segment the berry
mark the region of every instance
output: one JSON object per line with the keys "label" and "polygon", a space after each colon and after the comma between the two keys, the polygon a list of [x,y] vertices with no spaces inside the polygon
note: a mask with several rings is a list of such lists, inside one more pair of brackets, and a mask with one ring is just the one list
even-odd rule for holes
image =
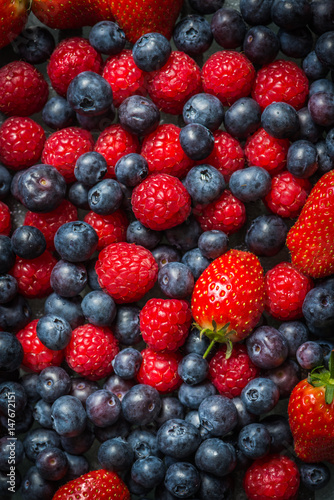
{"label": "berry", "polygon": [[143,34],[135,43],[132,52],[133,59],[135,63],[142,71],[149,72],[159,69],[165,65],[171,53],[171,46],[167,38],[160,33],[154,32]]}
{"label": "berry", "polygon": [[160,112],[157,106],[149,99],[142,96],[134,95],[128,97],[120,104],[118,114],[120,124],[124,129],[133,134],[140,135],[145,135],[149,134],[156,129],[160,121]]}
{"label": "berry", "polygon": [[190,353],[184,357],[180,363],[178,368],[178,372],[183,381],[189,385],[195,385],[201,382],[206,379],[209,369],[208,361],[198,354],[194,353]]}
{"label": "berry", "polygon": [[57,231],[54,238],[55,247],[62,259],[71,262],[82,262],[89,259],[97,248],[98,240],[98,236],[94,229],[88,223],[81,221],[76,221],[63,224]]}
{"label": "berry", "polygon": [[323,352],[321,346],[315,342],[311,341],[307,341],[299,346],[296,352],[296,357],[297,361],[301,367],[306,370],[311,370],[322,365],[323,363]]}
{"label": "berry", "polygon": [[219,257],[227,251],[228,247],[228,237],[223,231],[215,230],[211,230],[209,231],[205,231],[199,236],[198,243],[198,247],[200,251],[203,256],[209,259],[215,259]]}
{"label": "berry", "polygon": [[183,119],[186,124],[197,123],[202,125],[213,131],[219,128],[224,118],[224,110],[223,106],[218,98],[212,95],[204,93],[198,93],[189,99],[184,105],[182,113]]}
{"label": "berry", "polygon": [[98,243],[97,250],[100,250],[113,243],[121,242],[126,240],[126,232],[128,225],[128,220],[124,212],[120,208],[109,215],[100,215],[92,211],[87,213],[84,218],[84,221],[93,227],[99,238]]}
{"label": "berry", "polygon": [[38,322],[36,328],[37,336],[44,346],[52,350],[61,350],[65,348],[69,342],[71,337],[72,331],[70,324],[63,318],[59,316],[53,314],[51,315],[46,315],[41,317]]}
{"label": "berry", "polygon": [[227,109],[225,116],[224,123],[226,131],[232,136],[236,138],[245,138],[256,131],[259,128],[261,119],[261,110],[259,105],[252,99],[248,97],[244,97],[237,100],[232,106]]}
{"label": "berry", "polygon": [[18,289],[18,285],[16,279],[12,276],[8,274],[2,274],[0,277],[0,304],[4,304],[10,302],[17,295]]}
{"label": "berry", "polygon": [[272,5],[271,10],[272,21],[277,25],[282,28],[289,30],[302,27],[306,25],[309,21],[311,16],[311,9],[310,5],[307,0],[296,0],[292,6],[287,0],[274,0]]}
{"label": "berry", "polygon": [[266,206],[274,213],[284,218],[293,218],[299,215],[311,190],[312,186],[308,179],[302,179],[294,177],[290,172],[282,172],[273,177],[271,190],[263,200]]}
{"label": "berry", "polygon": [[165,475],[164,484],[169,493],[173,495],[176,492],[179,496],[179,491],[182,491],[182,496],[185,498],[190,497],[195,494],[198,490],[200,486],[200,476],[198,470],[191,464],[187,462],[178,462],[169,466],[167,470]]}
{"label": "berry", "polygon": [[52,288],[54,292],[63,297],[74,297],[84,290],[87,284],[87,273],[84,264],[77,264],[63,260],[59,260],[53,268],[51,273],[50,282]]}
{"label": "berry", "polygon": [[90,209],[97,213],[101,215],[109,215],[119,209],[122,203],[123,199],[123,192],[120,185],[116,180],[112,179],[104,179],[96,184],[89,190],[88,195],[88,202]]}
{"label": "berry", "polygon": [[104,176],[107,172],[107,165],[106,161],[102,155],[93,151],[85,153],[78,158],[75,166],[74,173],[77,180],[89,186],[94,186],[98,182],[102,180]]}
{"label": "berry", "polygon": [[253,332],[246,340],[247,353],[253,363],[258,367],[262,369],[273,369],[282,364],[288,356],[288,344],[286,339],[283,334],[273,327],[271,326],[261,326],[253,331]]}
{"label": "berry", "polygon": [[[198,239],[202,231],[199,224],[191,214],[190,217],[184,222],[172,228],[166,230],[165,233],[168,243],[178,250],[184,252],[196,247],[197,245]],[[181,259],[172,259],[178,261]]]}
{"label": "berry", "polygon": [[238,447],[241,452],[248,457],[254,460],[259,459],[265,456],[269,453],[271,442],[271,436],[269,431],[266,426],[261,423],[252,423],[245,426],[240,432],[238,438]]}
{"label": "berry", "polygon": [[152,456],[147,457],[136,460],[132,466],[131,471],[131,476],[134,481],[147,489],[151,489],[158,485],[164,479],[165,473],[165,467],[164,463],[160,458]]}
{"label": "berry", "polygon": [[241,392],[241,399],[248,411],[255,415],[260,415],[269,412],[275,407],[278,402],[280,394],[278,388],[274,382],[267,378],[259,377],[250,381]]}
{"label": "berry", "polygon": [[173,31],[173,40],[178,51],[181,51],[191,56],[202,54],[209,49],[213,40],[213,34],[210,27],[210,23],[203,17],[196,14],[189,14],[176,24]]}
{"label": "berry", "polygon": [[179,352],[162,351],[157,352],[150,348],[145,348],[141,353],[143,360],[137,376],[138,383],[153,387],[161,393],[169,393],[175,391],[180,386],[182,381],[178,373],[178,366],[182,358]]}
{"label": "berry", "polygon": [[280,41],[276,33],[269,28],[260,24],[249,29],[245,35],[243,42],[243,50],[246,56],[253,64],[262,66],[271,63],[276,57],[280,48]]}
{"label": "berry", "polygon": [[161,232],[155,231],[148,228],[144,226],[138,221],[134,221],[130,223],[127,229],[126,241],[129,243],[134,243],[142,246],[150,250],[157,246],[161,239]]}
{"label": "berry", "polygon": [[267,170],[271,175],[275,175],[286,167],[286,159],[290,143],[288,139],[278,139],[271,136],[262,128],[260,128],[251,136],[247,140],[245,146],[245,155],[250,165],[253,165],[261,167]]}
{"label": "berry", "polygon": [[8,194],[10,193],[10,189],[12,180],[12,177],[7,168],[0,164],[0,200],[1,200],[5,199]]}
{"label": "berry", "polygon": [[54,366],[44,368],[39,375],[37,383],[37,390],[41,398],[48,403],[52,403],[61,396],[68,394],[70,390],[71,386],[71,380],[68,374],[63,368]]}
{"label": "berry", "polygon": [[157,442],[160,453],[161,452],[165,455],[175,458],[179,461],[188,457],[196,451],[201,442],[200,431],[192,424],[180,419],[170,419],[159,428],[157,435]]}
{"label": "berry", "polygon": [[308,103],[308,109],[312,119],[316,124],[325,127],[332,126],[334,123],[334,93],[330,92],[325,92],[316,92],[310,96]]}
{"label": "berry", "polygon": [[[178,394],[179,401],[188,408],[193,410],[197,410],[204,399],[216,394],[216,390],[213,384],[206,380],[202,382],[193,386],[191,386],[185,383],[182,383],[179,389]],[[208,433],[206,429],[205,431],[206,438]],[[198,428],[200,425],[198,417]]]}
{"label": "berry", "polygon": [[161,291],[168,297],[174,299],[184,299],[190,296],[194,287],[194,277],[189,267],[181,262],[169,262],[160,269],[158,273],[158,281]]}
{"label": "berry", "polygon": [[79,399],[82,403],[85,408],[86,404],[86,401],[89,395],[90,395],[99,389],[100,387],[97,382],[88,380],[86,378],[76,377],[71,379],[71,388],[69,394]]}
{"label": "berry", "polygon": [[236,451],[232,444],[223,441],[217,438],[210,438],[204,440],[198,448],[195,457],[195,462],[198,469],[207,473],[212,474],[215,476],[222,477],[233,471],[236,466],[237,461],[236,458]]}
{"label": "berry", "polygon": [[220,171],[208,164],[202,164],[193,167],[186,176],[184,184],[191,198],[194,205],[207,205],[220,198],[226,186],[224,178]]}
{"label": "berry", "polygon": [[271,188],[271,184],[272,182],[270,174],[264,168],[255,166],[233,172],[230,178],[229,187],[232,193],[235,197],[243,202],[253,202],[262,198],[267,195]]}
{"label": "berry", "polygon": [[85,317],[87,322],[97,326],[106,326],[110,325],[115,318],[116,314],[116,308],[115,304],[113,300],[110,296],[99,290],[97,290],[89,293],[85,296],[81,304],[82,311]]}
{"label": "berry", "polygon": [[137,374],[139,370],[142,361],[142,357],[140,353],[136,349],[129,347],[131,348],[126,348],[119,352],[115,357],[113,361],[113,367],[116,375],[120,377],[125,380],[134,378]]}
{"label": "berry", "polygon": [[289,31],[282,28],[278,31],[278,36],[280,44],[280,49],[283,54],[289,57],[297,58],[301,58],[307,56],[313,47],[313,41],[312,32],[306,27],[302,27]]}
{"label": "berry", "polygon": [[113,100],[112,90],[110,84],[100,75],[92,71],[83,71],[73,78],[68,87],[67,92],[67,100],[76,113],[85,116],[99,116],[108,112],[112,104]]}
{"label": "berry", "polygon": [[303,315],[307,323],[315,327],[322,328],[331,327],[333,323],[333,319],[334,297],[333,290],[324,287],[320,284],[313,289],[309,291],[305,297],[302,308]]}
{"label": "berry", "polygon": [[332,31],[328,31],[320,35],[316,42],[315,47],[315,52],[321,63],[333,70],[334,67],[334,60],[331,54],[332,49],[334,40]]}
{"label": "berry", "polygon": [[194,123],[190,123],[181,129],[179,137],[182,149],[183,149],[187,156],[193,160],[203,160],[209,156],[213,150],[214,146],[214,137],[211,131],[207,128],[200,124]]}
{"label": "berry", "polygon": [[124,417],[128,422],[134,425],[145,425],[153,422],[155,418],[158,414],[161,408],[161,399],[158,391],[153,387],[148,384],[139,383],[130,388],[124,396],[122,400],[122,409]]}
{"label": "berry", "polygon": [[223,174],[226,180],[228,180],[233,172],[243,168],[245,163],[244,153],[239,141],[227,133],[221,130],[216,130],[214,133],[214,138],[215,142],[213,151],[206,159],[206,163],[213,166]]}
{"label": "berry", "polygon": [[308,53],[302,62],[302,67],[307,77],[310,81],[321,79],[326,77],[329,71],[329,68],[322,64],[318,58],[314,50]]}
{"label": "berry", "polygon": [[[127,438],[127,441],[130,445],[134,453],[134,458],[137,459],[144,458],[148,456],[161,456],[158,448],[157,435],[151,431],[144,429],[136,429],[131,431]],[[161,398],[161,403],[163,401]]]}
{"label": "berry", "polygon": [[252,221],[247,231],[245,238],[245,242],[249,250],[257,256],[272,256],[277,254],[284,246],[288,230],[286,225],[282,218],[276,215],[261,215]]}
{"label": "berry", "polygon": [[45,315],[55,314],[61,317],[66,320],[70,324],[72,329],[76,328],[84,322],[84,317],[82,313],[81,307],[81,303],[82,299],[81,296],[71,298],[67,298],[61,297],[53,292],[46,300],[44,306],[44,311]]}
{"label": "berry", "polygon": [[275,138],[280,139],[291,138],[299,131],[299,121],[297,113],[293,106],[284,102],[274,102],[269,104],[263,111],[261,118],[261,125],[267,133]]}
{"label": "berry", "polygon": [[191,272],[194,277],[195,281],[199,278],[202,273],[208,266],[210,262],[201,252],[199,248],[195,248],[186,252],[181,259],[181,263],[185,264],[189,268]]}
{"label": "berry", "polygon": [[205,14],[211,14],[215,12],[220,8],[221,8],[223,4],[223,0],[189,0],[189,4],[193,10],[194,9],[197,12],[204,15]]}
{"label": "berry", "polygon": [[98,52],[103,54],[112,55],[117,54],[122,51],[125,45],[126,41],[125,33],[124,32],[117,23],[107,20],[96,23],[91,29],[89,35],[89,42],[94,49]]}
{"label": "berry", "polygon": [[307,489],[312,491],[316,491],[325,487],[329,483],[331,475],[330,471],[328,467],[325,463],[310,464],[304,463],[299,464],[299,469],[301,482]]}
{"label": "berry", "polygon": [[117,181],[129,187],[133,187],[137,185],[146,178],[149,172],[147,160],[141,155],[136,153],[131,153],[121,157],[118,161],[115,166],[115,174]]}
{"label": "berry", "polygon": [[105,389],[99,389],[88,396],[86,403],[86,408],[87,416],[94,425],[98,427],[106,427],[113,424],[117,421],[120,416],[121,410],[121,403],[117,396]]}
{"label": "berry", "polygon": [[183,420],[185,411],[183,406],[181,402],[179,401],[177,397],[171,396],[167,396],[162,399],[162,406],[160,411],[158,415],[155,419],[159,427],[166,422],[171,419],[175,418]]}
{"label": "berry", "polygon": [[113,328],[115,336],[121,344],[126,345],[131,345],[136,344],[141,341],[141,336],[140,332],[139,319],[140,309],[135,306],[120,306],[117,308],[117,312],[115,320],[113,324]]}
{"label": "berry", "polygon": [[298,178],[307,178],[313,175],[316,171],[318,167],[318,153],[316,147],[310,142],[306,140],[297,140],[290,146],[287,157],[287,170],[293,175]]}
{"label": "berry", "polygon": [[68,468],[66,455],[63,451],[58,448],[46,448],[40,452],[36,458],[36,468],[43,479],[54,481],[60,480],[64,477],[66,473]]}
{"label": "berry", "polygon": [[97,457],[100,464],[102,468],[105,468],[110,471],[118,471],[128,470],[131,466],[134,460],[134,454],[130,444],[126,441],[120,437],[116,437],[105,441],[106,442],[102,443],[98,450]]}
{"label": "berry", "polygon": [[17,50],[21,58],[33,65],[42,63],[47,61],[51,55],[55,47],[55,41],[51,32],[43,26],[31,26],[24,29],[20,34],[20,36],[17,42]]}
{"label": "berry", "polygon": [[12,248],[16,255],[25,259],[31,259],[36,258],[43,254],[46,248],[46,241],[44,236],[42,232],[37,228],[32,226],[25,225],[17,228],[13,233],[11,238]]}
{"label": "berry", "polygon": [[218,45],[222,46],[225,49],[236,49],[242,45],[246,31],[246,25],[240,13],[236,9],[223,7],[215,12],[211,20],[211,28],[213,36]]}
{"label": "berry", "polygon": [[[0,201],[0,235],[9,236],[11,229],[11,213],[9,208],[5,203]],[[3,256],[1,259],[1,265],[3,260]],[[9,264],[8,268],[8,270],[10,266]],[[3,271],[1,272],[5,272],[7,271]],[[7,265],[6,268],[7,270]]]}
{"label": "berry", "polygon": [[0,310],[1,314],[0,319],[0,327],[8,331],[16,332],[28,324],[32,317],[32,311],[30,306],[26,299],[24,299],[19,293],[16,297],[7,303],[0,306]]}
{"label": "berry", "polygon": [[17,257],[14,265],[10,272],[17,281],[19,293],[25,297],[30,299],[37,298],[43,298],[50,294],[52,290],[50,282],[52,270],[58,261],[54,257],[49,251],[45,250],[43,254],[33,259],[25,259],[21,257]]}
{"label": "berry", "polygon": [[75,115],[74,111],[66,99],[60,96],[55,96],[48,100],[44,106],[42,112],[42,118],[45,124],[49,127],[53,129],[59,129],[63,128],[68,127],[73,123]]}
{"label": "berry", "polygon": [[[11,238],[4,234],[0,234],[0,273],[2,274],[6,273],[11,269],[15,262],[16,257],[12,247]],[[0,209],[2,208],[1,204],[8,209],[8,217],[10,221],[9,210],[7,206],[1,202]],[[4,210],[1,212],[5,214],[5,220],[7,217],[7,209],[5,213]],[[6,222],[8,224],[7,219]]]}

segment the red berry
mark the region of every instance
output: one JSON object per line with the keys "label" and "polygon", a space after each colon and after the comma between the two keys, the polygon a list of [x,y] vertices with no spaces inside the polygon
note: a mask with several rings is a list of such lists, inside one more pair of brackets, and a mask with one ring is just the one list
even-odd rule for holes
{"label": "red berry", "polygon": [[150,348],[145,348],[141,353],[143,360],[139,371],[137,375],[137,379],[139,383],[149,385],[153,387],[162,393],[170,393],[177,389],[181,385],[182,380],[178,373],[178,366],[182,358],[180,352],[162,351],[157,352]]}
{"label": "red berry", "polygon": [[270,191],[263,200],[266,206],[274,213],[285,218],[293,218],[299,215],[311,190],[312,186],[309,180],[294,177],[290,172],[282,172],[273,177],[271,189]]}
{"label": "red berry", "polygon": [[11,216],[9,207],[4,203],[5,202],[0,201],[0,235],[4,235],[7,236],[10,234],[11,228]]}
{"label": "red berry", "polygon": [[124,212],[120,209],[109,215],[100,215],[91,211],[84,217],[84,221],[91,225],[95,230],[99,238],[97,250],[101,250],[110,244],[119,242],[126,241],[126,233],[129,222]]}
{"label": "red berry", "polygon": [[52,289],[50,283],[50,277],[53,268],[57,262],[57,259],[46,249],[43,254],[36,258],[30,260],[17,257],[14,265],[10,272],[17,280],[19,291],[24,297],[32,299],[45,297],[51,293]]}
{"label": "red berry", "polygon": [[113,372],[112,361],[119,351],[118,342],[109,328],[96,326],[88,323],[84,325],[80,326],[73,330],[71,339],[65,350],[65,355],[66,361],[70,368],[76,372],[81,376],[91,380],[99,380],[109,375]]}
{"label": "red berry", "polygon": [[239,141],[226,132],[219,130],[213,131],[214,139],[214,148],[211,154],[205,159],[205,163],[213,166],[223,174],[226,180],[228,180],[234,171],[244,168],[245,162],[244,153]]}
{"label": "red berry", "polygon": [[260,128],[251,136],[247,140],[245,146],[245,155],[249,165],[261,167],[268,171],[271,175],[275,175],[281,171],[286,167],[287,155],[290,144],[289,139],[278,139],[271,136],[262,128]]}

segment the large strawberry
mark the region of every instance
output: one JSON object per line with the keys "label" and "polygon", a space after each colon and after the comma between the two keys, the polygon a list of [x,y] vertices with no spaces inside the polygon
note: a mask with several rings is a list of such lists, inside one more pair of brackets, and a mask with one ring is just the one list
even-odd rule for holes
{"label": "large strawberry", "polygon": [[326,461],[334,463],[334,403],[333,399],[334,395],[334,351],[332,351],[329,363],[329,370],[322,368],[313,370],[309,375],[308,379],[304,379],[295,386],[290,396],[288,410],[290,427],[294,438],[294,445],[297,456],[304,461],[309,462],[315,462]]}
{"label": "large strawberry", "polygon": [[300,269],[303,273],[315,278],[324,277],[334,273],[334,171],[332,170],[321,177],[319,181],[314,186],[299,216],[297,221],[288,233],[286,243],[290,251],[292,263]]}
{"label": "large strawberry", "polygon": [[259,320],[264,309],[264,272],[258,259],[253,253],[232,249],[213,261],[205,270],[195,284],[191,302],[192,314],[201,332],[212,340],[205,357],[215,342],[226,343],[227,348],[226,354],[227,358],[231,355],[233,342],[237,342],[248,336]]}
{"label": "large strawberry", "polygon": [[130,500],[130,494],[125,484],[116,473],[102,469],[87,473],[75,479],[70,481],[61,487],[56,493],[53,498],[53,500],[68,500],[72,499],[81,500]]}
{"label": "large strawberry", "polygon": [[30,3],[30,0],[1,0],[0,5],[0,48],[1,48],[12,42],[20,33],[24,27],[26,23],[28,16],[28,11]]}

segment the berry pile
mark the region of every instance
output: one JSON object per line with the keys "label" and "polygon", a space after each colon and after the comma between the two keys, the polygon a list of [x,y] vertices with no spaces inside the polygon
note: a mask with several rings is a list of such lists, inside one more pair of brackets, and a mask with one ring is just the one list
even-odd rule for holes
{"label": "berry pile", "polygon": [[[305,500],[317,490],[328,487],[334,458],[334,76],[334,0],[281,0],[240,0],[237,11],[220,0],[153,0],[133,2],[87,2],[80,0],[32,0],[32,11],[45,24],[37,26],[31,15],[26,26],[28,2],[13,1],[0,6],[0,56],[13,50],[9,63],[0,66],[0,369],[0,498],[27,500],[149,500],[223,500],[241,498],[252,500]],[[58,44],[50,28],[71,29],[89,25],[87,38],[62,32]]]}

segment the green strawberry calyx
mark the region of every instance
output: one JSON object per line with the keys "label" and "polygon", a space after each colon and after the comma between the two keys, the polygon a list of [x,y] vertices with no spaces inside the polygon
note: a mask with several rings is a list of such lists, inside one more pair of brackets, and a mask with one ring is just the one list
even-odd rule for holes
{"label": "green strawberry calyx", "polygon": [[200,330],[200,339],[204,335],[208,337],[211,341],[208,347],[203,356],[204,360],[207,357],[216,342],[226,344],[226,359],[229,359],[232,353],[233,347],[233,343],[228,336],[236,334],[236,330],[229,330],[230,323],[225,324],[222,328],[217,329],[217,325],[215,321],[216,320],[212,320],[212,328],[206,328],[202,329],[197,323],[194,323],[194,326]]}
{"label": "green strawberry calyx", "polygon": [[308,377],[308,382],[314,387],[325,387],[325,402],[328,404],[332,404],[334,397],[334,350],[333,350],[330,357],[329,364],[329,368],[328,370],[323,367],[317,367],[312,370]]}

